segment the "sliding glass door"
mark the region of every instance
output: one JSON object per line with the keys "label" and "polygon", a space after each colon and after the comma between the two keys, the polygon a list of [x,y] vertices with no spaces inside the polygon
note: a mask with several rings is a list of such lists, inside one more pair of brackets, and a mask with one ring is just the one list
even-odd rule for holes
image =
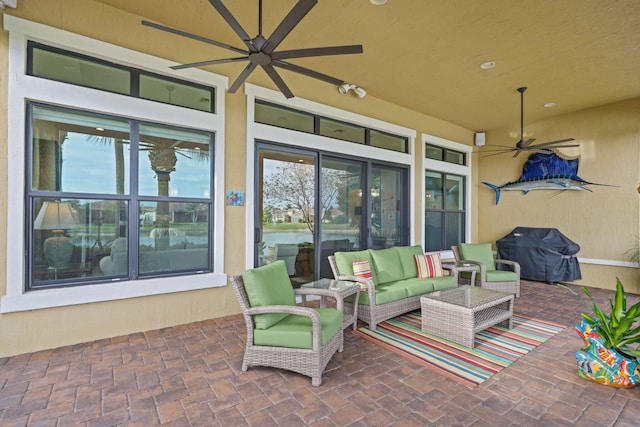
{"label": "sliding glass door", "polygon": [[374,164],[364,159],[347,159],[336,155],[290,148],[264,143],[257,143],[256,200],[255,265],[260,266],[283,259],[294,287],[319,278],[333,278],[327,257],[338,251],[353,251],[370,248],[381,248],[407,244],[408,240],[407,169],[388,165]]}
{"label": "sliding glass door", "polygon": [[324,156],[322,160],[321,177],[321,190],[320,195],[322,214],[322,220],[320,226],[320,277],[333,277],[327,257],[338,251],[352,251],[359,250],[363,247],[362,243],[365,233],[365,224],[363,220],[363,208],[362,197],[365,180],[365,163]]}
{"label": "sliding glass door", "polygon": [[315,154],[294,150],[282,151],[274,149],[260,149],[258,151],[257,214],[256,246],[257,266],[269,264],[278,260],[283,260],[293,283],[304,283],[314,279],[314,246],[317,188],[316,158]]}

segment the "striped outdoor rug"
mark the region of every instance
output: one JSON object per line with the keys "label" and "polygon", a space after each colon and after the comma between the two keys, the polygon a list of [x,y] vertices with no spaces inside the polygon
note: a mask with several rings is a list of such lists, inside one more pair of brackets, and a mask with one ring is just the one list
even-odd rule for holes
{"label": "striped outdoor rug", "polygon": [[492,327],[475,335],[475,348],[471,349],[421,331],[421,316],[419,310],[379,323],[375,332],[366,326],[354,331],[360,336],[425,366],[448,378],[468,387],[473,388],[508,366],[565,328],[563,326],[531,318],[513,316],[513,329],[497,326]]}

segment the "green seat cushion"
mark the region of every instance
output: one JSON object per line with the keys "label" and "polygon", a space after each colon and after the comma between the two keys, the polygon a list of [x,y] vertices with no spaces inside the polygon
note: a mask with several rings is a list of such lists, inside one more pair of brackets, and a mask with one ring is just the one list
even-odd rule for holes
{"label": "green seat cushion", "polygon": [[428,280],[433,286],[433,290],[436,291],[450,288],[454,288],[458,285],[454,276],[442,276],[440,277],[436,277],[422,280]]}
{"label": "green seat cushion", "polygon": [[[278,305],[296,306],[295,294],[288,275],[285,263],[280,260],[268,265],[245,271],[242,276],[249,303],[251,307],[258,307]],[[254,321],[257,329],[266,329],[274,325],[289,315],[285,313],[266,313],[254,315]]]}
{"label": "green seat cushion", "polygon": [[461,243],[458,248],[459,250],[459,254],[462,260],[471,260],[481,262],[485,265],[487,271],[492,270],[496,270],[491,244],[487,243],[469,244]]}
{"label": "green seat cushion", "polygon": [[376,305],[380,305],[404,299],[408,297],[407,290],[403,283],[401,283],[405,281],[401,281],[397,282],[392,282],[380,285],[376,287]]}
{"label": "green seat cushion", "polygon": [[399,254],[396,248],[390,248],[386,249],[372,250],[370,252],[375,268],[377,275],[377,285],[404,279],[404,274]]}
{"label": "green seat cushion", "polygon": [[518,276],[515,272],[507,271],[496,270],[494,271],[488,271],[486,277],[486,282],[513,282],[518,280]]}
{"label": "green seat cushion", "polygon": [[[254,332],[254,345],[296,348],[312,349],[312,322],[310,318],[306,316],[294,315],[287,315],[286,317],[267,329],[256,329]],[[339,331],[342,326],[343,320],[343,314],[334,308],[319,308],[315,310],[320,314],[321,328],[321,344],[324,345]]]}
{"label": "green seat cushion", "polygon": [[369,250],[362,250],[364,251],[344,252],[335,252],[334,256],[335,256],[336,265],[341,276],[353,276],[353,261],[361,261],[368,260],[372,273],[372,277],[374,284],[378,282],[377,274]]}
{"label": "green seat cushion", "polygon": [[[403,280],[398,282],[393,282],[376,286],[376,306],[406,298],[408,297],[407,291],[406,287],[402,285]],[[370,301],[370,297],[369,293],[365,291],[361,291],[359,295],[358,304],[363,305],[369,305]],[[345,298],[345,302],[350,302],[351,304],[354,300],[354,295]]]}
{"label": "green seat cushion", "polygon": [[403,280],[403,285],[406,289],[408,297],[412,297],[424,294],[428,292],[432,292],[434,289],[432,281],[429,279],[413,278]]}
{"label": "green seat cushion", "polygon": [[420,255],[424,254],[422,246],[418,245],[412,246],[403,246],[395,247],[395,249],[398,253],[404,274],[405,279],[413,278],[417,277],[417,269],[415,260],[413,255]]}

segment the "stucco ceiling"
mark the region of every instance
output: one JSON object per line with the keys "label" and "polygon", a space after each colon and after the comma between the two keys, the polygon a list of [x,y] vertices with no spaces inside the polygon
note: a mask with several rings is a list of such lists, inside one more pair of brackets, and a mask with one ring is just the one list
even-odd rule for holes
{"label": "stucco ceiling", "polygon": [[[553,116],[640,96],[640,0],[390,0],[383,6],[372,6],[368,0],[321,0],[281,44],[280,49],[356,44],[364,45],[364,54],[290,60],[297,64],[328,74],[365,88],[370,96],[474,130],[489,130],[518,124],[520,120],[518,87],[525,86],[529,88],[525,95],[525,123]],[[173,0],[97,0],[102,3],[159,23],[239,47],[241,43],[207,0],[180,2]],[[236,56],[233,52],[189,40],[185,45],[198,47],[179,52],[167,51],[164,57],[181,63]],[[225,0],[225,4],[250,35],[258,34],[258,0]],[[267,37],[295,3],[295,0],[263,0],[263,32]],[[204,69],[227,75],[233,81],[246,64],[211,66]],[[295,94],[303,80],[283,70],[281,75]],[[481,70],[480,63],[495,60],[496,66],[489,70]],[[558,103],[554,108],[543,108],[548,101]],[[320,82],[339,96],[337,88]],[[253,74],[265,74],[261,69]]]}

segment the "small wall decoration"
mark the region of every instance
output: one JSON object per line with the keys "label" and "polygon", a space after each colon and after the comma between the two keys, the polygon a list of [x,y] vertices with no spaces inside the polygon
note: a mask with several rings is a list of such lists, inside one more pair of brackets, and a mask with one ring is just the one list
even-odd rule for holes
{"label": "small wall decoration", "polygon": [[244,192],[239,191],[229,190],[226,194],[226,205],[231,206],[244,206]]}
{"label": "small wall decoration", "polygon": [[538,152],[530,155],[523,166],[523,172],[521,176],[517,181],[509,182],[499,186],[486,182],[481,182],[495,191],[496,195],[495,202],[497,206],[499,202],[501,191],[522,191],[525,195],[532,190],[581,190],[592,191],[587,185],[611,186],[606,184],[598,184],[586,181],[581,178],[577,175],[579,162],[578,158],[572,159],[566,159],[562,158],[550,150],[549,152]]}

